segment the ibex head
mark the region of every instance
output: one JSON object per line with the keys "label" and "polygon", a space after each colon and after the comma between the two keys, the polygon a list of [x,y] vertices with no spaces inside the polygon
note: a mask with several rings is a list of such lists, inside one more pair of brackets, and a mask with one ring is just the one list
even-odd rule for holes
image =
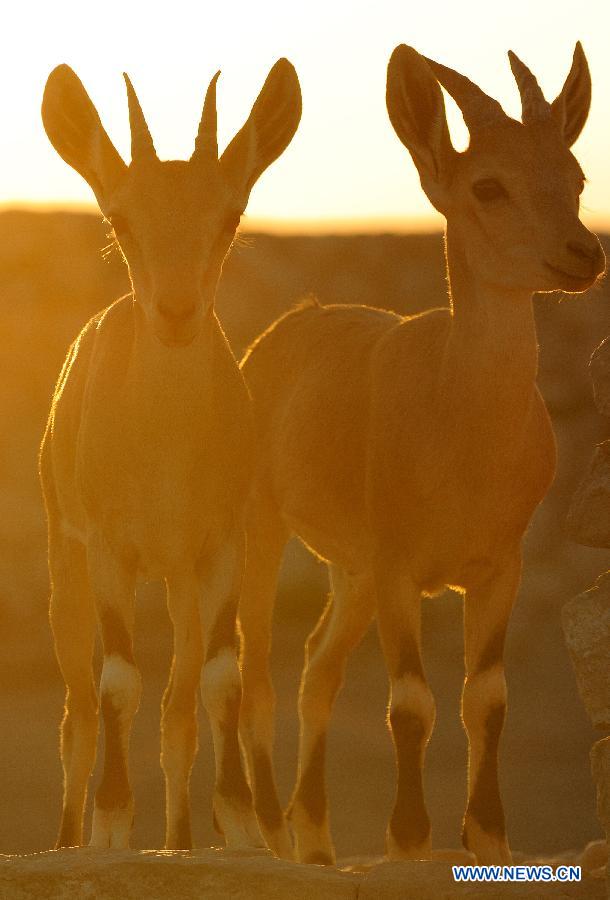
{"label": "ibex head", "polygon": [[[426,58],[404,44],[396,48],[388,64],[387,107],[393,127],[415,162],[425,192],[435,207],[446,216],[449,230],[458,235],[469,267],[481,280],[514,289],[582,291],[589,287],[604,270],[605,258],[598,240],[579,220],[579,200],[585,177],[570,149],[584,126],[590,106],[591,80],[584,52],[578,42],[569,75],[557,99],[548,104],[533,74],[511,51],[508,56],[522,99],[522,122],[507,117],[499,103],[458,72]],[[458,154],[451,144],[440,85],[456,100],[471,135],[467,151]]]}
{"label": "ibex head", "polygon": [[264,170],[286,149],[295,132],[301,116],[301,95],[296,71],[286,59],[280,59],[272,68],[246,122],[219,158],[216,128],[216,74],[208,86],[194,151],[189,161],[160,161],[131,81],[125,76],[130,117],[132,158],[129,166],[121,159],[103,127],[95,107],[75,73],[66,64],[58,67],[49,75],[42,104],[43,123],[49,139],[62,158],[85,178],[94,192],[104,216],[110,222],[128,265],[135,296],[159,340],[168,345],[187,345],[199,332],[205,316],[211,311],[223,260],[232,242],[253,185]]}

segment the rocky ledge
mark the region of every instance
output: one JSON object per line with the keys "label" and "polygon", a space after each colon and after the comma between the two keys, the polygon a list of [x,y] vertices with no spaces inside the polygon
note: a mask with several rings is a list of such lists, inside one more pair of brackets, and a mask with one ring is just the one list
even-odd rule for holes
{"label": "rocky ledge", "polygon": [[[331,900],[446,900],[463,897],[472,898],[578,898],[592,900],[605,898],[604,878],[592,876],[586,869],[587,861],[593,866],[601,862],[601,845],[592,845],[584,854],[567,856],[560,862],[584,865],[582,882],[567,884],[556,883],[456,884],[452,879],[451,862],[465,862],[457,854],[439,853],[433,861],[389,862],[356,861],[341,868],[330,868],[292,863],[276,859],[264,852],[246,855],[211,849],[188,852],[143,851],[131,850],[102,851],[89,848],[74,848],[25,856],[5,856],[0,858],[0,897],[12,900],[153,900],[243,900]],[[556,866],[560,860],[545,860]]]}

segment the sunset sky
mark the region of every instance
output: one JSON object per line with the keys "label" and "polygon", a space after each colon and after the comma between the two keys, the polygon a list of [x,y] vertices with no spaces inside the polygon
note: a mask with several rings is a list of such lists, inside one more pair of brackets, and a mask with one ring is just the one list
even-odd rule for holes
{"label": "sunset sky", "polygon": [[[57,206],[94,203],[90,188],[54,153],[43,131],[39,109],[46,76],[57,63],[68,62],[82,79],[120,153],[129,160],[129,133],[122,70],[128,71],[136,87],[161,158],[187,158],[191,153],[206,84],[217,67],[223,69],[218,91],[219,137],[221,148],[244,121],[271,65],[279,56],[288,56],[299,72],[304,102],[302,123],[288,151],[264,175],[252,194],[245,225],[263,221],[278,228],[331,229],[404,228],[440,226],[441,222],[422,193],[412,162],[391,129],[384,106],[386,66],[393,47],[403,42],[465,73],[501,102],[508,114],[519,115],[518,95],[505,52],[512,47],[535,72],[549,100],[554,98],[568,72],[575,39],[582,40],[593,75],[593,103],[590,119],[575,149],[589,181],[583,200],[587,222],[610,226],[610,3],[595,0],[585,3],[514,0],[501,6],[482,0],[437,0],[433,3],[310,0],[305,3],[237,0],[216,4],[176,0],[167,4],[106,0],[101,4],[55,0],[50,4],[15,3],[3,11],[0,102],[3,123],[0,203],[5,206],[41,203]],[[464,147],[465,129],[454,107],[449,118],[457,146]]]}

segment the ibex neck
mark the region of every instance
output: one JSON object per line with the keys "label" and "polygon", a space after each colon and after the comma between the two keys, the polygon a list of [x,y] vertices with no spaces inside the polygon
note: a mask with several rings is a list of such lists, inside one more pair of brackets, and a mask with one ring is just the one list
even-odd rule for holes
{"label": "ibex neck", "polygon": [[459,238],[448,229],[446,251],[452,311],[452,324],[447,361],[451,365],[473,373],[482,391],[504,390],[516,398],[519,394],[532,393],[537,373],[538,352],[531,292],[483,283],[470,268]]}

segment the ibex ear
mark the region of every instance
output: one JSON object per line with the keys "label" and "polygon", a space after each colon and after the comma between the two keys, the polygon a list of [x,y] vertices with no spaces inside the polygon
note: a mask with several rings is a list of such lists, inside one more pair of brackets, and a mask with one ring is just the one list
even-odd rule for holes
{"label": "ibex ear", "polygon": [[585,55],[581,43],[577,42],[573,56],[572,66],[562,89],[560,93],[551,105],[553,115],[562,130],[567,145],[571,147],[580,134],[588,117],[591,100],[591,76]]}
{"label": "ibex ear", "polygon": [[45,130],[52,144],[61,157],[87,181],[100,201],[112,190],[127,168],[105,132],[97,112],[83,85],[71,68],[66,65],[60,65],[52,71],[47,81],[42,102],[42,117]]}
{"label": "ibex ear", "polygon": [[446,205],[446,187],[456,152],[451,143],[446,119],[443,96],[438,82],[425,59],[412,48],[405,45],[400,45],[394,50],[388,65],[386,100],[389,117],[398,137],[409,151],[418,170],[423,189],[432,203],[442,213]]}
{"label": "ibex ear", "polygon": [[264,170],[286,149],[295,133],[300,120],[302,107],[300,87],[297,73],[289,61],[282,58],[273,66],[245,124],[226,148],[220,160],[221,169],[229,181],[244,198],[245,203],[253,186]]}

